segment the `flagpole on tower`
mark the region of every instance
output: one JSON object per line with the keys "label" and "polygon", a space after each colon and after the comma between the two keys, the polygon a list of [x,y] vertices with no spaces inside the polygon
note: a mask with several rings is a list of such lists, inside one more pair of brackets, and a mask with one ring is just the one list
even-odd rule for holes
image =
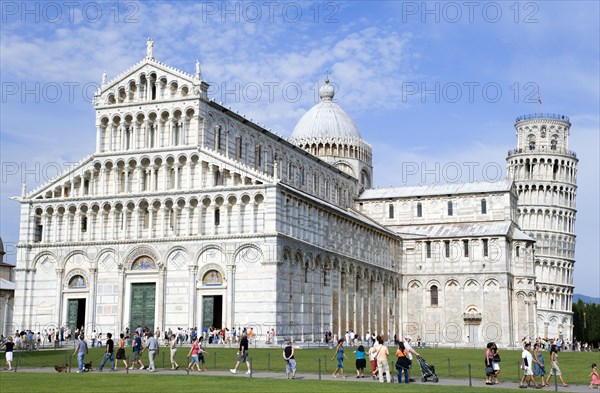
{"label": "flagpole on tower", "polygon": [[541,116],[541,106],[542,100],[541,102],[541,97],[539,89],[539,85],[537,90],[538,102],[538,112]]}

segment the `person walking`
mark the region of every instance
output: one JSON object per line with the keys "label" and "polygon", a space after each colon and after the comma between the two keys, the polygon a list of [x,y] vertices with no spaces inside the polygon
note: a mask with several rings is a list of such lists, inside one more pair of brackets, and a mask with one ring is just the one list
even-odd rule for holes
{"label": "person walking", "polygon": [[125,334],[121,333],[119,338],[118,347],[116,355],[115,371],[119,370],[118,369],[118,365],[120,359],[123,363],[126,370],[128,366],[126,358],[125,349]]}
{"label": "person walking", "polygon": [[294,349],[291,340],[288,340],[287,344],[283,351],[283,357],[286,363],[286,373],[287,379],[290,379],[290,373],[291,375],[291,379],[295,379],[296,371],[296,362],[294,356]]}
{"label": "person walking", "polygon": [[134,336],[132,344],[132,356],[130,365],[130,369],[134,369],[136,363],[140,365],[139,370],[143,370],[145,367],[141,359],[141,355],[143,351],[142,340],[137,330],[134,332]]}
{"label": "person walking", "polygon": [[591,365],[592,370],[589,376],[590,378],[591,376],[591,381],[589,387],[591,389],[597,388],[596,389],[600,388],[600,378],[598,372],[596,362]]}
{"label": "person walking", "polygon": [[356,365],[357,377],[355,378],[364,378],[364,370],[366,366],[366,362],[365,355],[366,357],[365,349],[363,345],[359,345],[356,351],[353,352],[356,354]]}
{"label": "person walking", "polygon": [[84,335],[82,334],[81,334],[76,344],[75,350],[74,351],[73,356],[77,355],[78,364],[78,368],[77,373],[82,373],[85,371],[84,358],[85,356],[88,352],[88,346],[84,339]]}
{"label": "person walking", "polygon": [[397,361],[396,362],[396,367],[398,374],[398,383],[402,383],[402,375],[404,374],[405,383],[409,384],[409,377],[408,372],[410,361],[408,357],[408,352],[405,347],[404,342],[400,341],[398,344],[398,349],[396,352]]}
{"label": "person walking", "polygon": [[234,368],[229,370],[233,374],[237,374],[237,369],[241,363],[245,362],[247,366],[246,374],[251,374],[250,364],[248,360],[248,348],[249,344],[248,340],[248,336],[246,332],[243,332],[240,341],[238,351],[237,360]]}
{"label": "person walking", "polygon": [[336,351],[334,355],[331,359],[332,360],[333,360],[337,358],[338,363],[336,368],[332,375],[333,378],[337,378],[338,371],[341,375],[343,379],[347,378],[344,374],[344,364],[343,366],[344,356],[347,360],[348,359],[344,352],[344,348],[343,346],[344,340],[340,338],[337,342]]}
{"label": "person walking", "polygon": [[187,367],[187,371],[188,370],[194,371],[194,366],[196,366],[196,371],[200,371],[199,364],[199,357],[198,359],[199,351],[198,340],[197,338],[193,338],[191,346],[187,356],[188,358],[192,357]]}
{"label": "person walking", "polygon": [[494,341],[491,348],[493,356],[492,362],[492,366],[494,373],[491,379],[494,384],[499,384],[500,382],[498,376],[500,372],[500,365],[501,359],[498,350],[497,344]]}
{"label": "person walking", "polygon": [[562,374],[559,367],[558,358],[558,346],[556,345],[552,345],[551,348],[550,352],[551,368],[550,375],[553,375],[558,376],[561,382],[563,387],[565,387],[569,386],[564,380],[562,376]]}
{"label": "person walking", "polygon": [[204,350],[204,338],[200,337],[198,341],[198,356],[199,362],[201,365],[201,370],[199,371],[206,371],[205,364],[205,358],[204,354],[208,354],[208,352]]}
{"label": "person walking", "polygon": [[486,346],[486,349],[484,355],[486,370],[486,379],[485,384],[488,385],[492,385],[493,383],[493,376],[494,374],[492,365],[493,359],[492,343],[488,342]]}
{"label": "person walking", "polygon": [[176,361],[177,346],[176,343],[176,336],[175,334],[171,334],[169,342],[170,354],[171,370],[175,370],[179,369],[179,365]]}
{"label": "person walking", "polygon": [[12,336],[8,336],[7,340],[2,346],[5,350],[5,355],[6,365],[4,369],[8,371],[12,370],[12,363],[15,344],[14,344]]}
{"label": "person walking", "polygon": [[[372,371],[371,371],[373,379],[377,379],[377,363],[376,359],[377,347],[374,345],[370,346],[370,347],[368,352]],[[371,340],[366,340],[367,343]]]}
{"label": "person walking", "polygon": [[115,371],[114,348],[114,342],[112,339],[112,335],[111,333],[107,333],[107,337],[105,351],[103,358],[98,371],[103,372],[103,368],[107,360],[109,360],[111,365],[111,371]]}
{"label": "person walking", "polygon": [[[532,355],[530,352],[531,344],[528,342],[526,342],[521,356],[522,358],[522,362],[521,367],[524,371],[524,372],[519,385],[519,388],[527,388],[529,384],[533,381],[535,388],[540,388],[537,383],[535,377],[533,373],[533,366],[534,360]],[[527,378],[528,385],[525,385],[525,381]]]}
{"label": "person walking", "polygon": [[392,377],[390,373],[388,360],[389,352],[388,348],[384,344],[383,338],[380,336],[378,336],[377,339],[379,346],[376,357],[377,361],[377,367],[379,375],[379,382],[382,383],[384,382],[384,373],[388,383],[392,383],[391,382]]}
{"label": "person walking", "polygon": [[150,372],[156,372],[155,365],[155,359],[159,352],[159,347],[157,338],[150,331],[147,335],[146,347],[148,350],[149,365],[147,369]]}
{"label": "person walking", "polygon": [[413,353],[416,357],[421,355],[416,351],[414,349],[411,344],[411,337],[405,337],[404,344],[405,347],[408,353],[409,364],[409,368],[408,372],[409,376],[409,382],[415,382],[415,381],[411,376],[412,363],[413,359]]}
{"label": "person walking", "polygon": [[[543,356],[540,350],[540,344],[535,342],[534,347],[533,355],[534,363],[533,368],[534,376],[541,376],[541,386],[549,386],[548,381],[545,381],[546,375],[545,364]],[[547,376],[548,380],[551,377]]]}

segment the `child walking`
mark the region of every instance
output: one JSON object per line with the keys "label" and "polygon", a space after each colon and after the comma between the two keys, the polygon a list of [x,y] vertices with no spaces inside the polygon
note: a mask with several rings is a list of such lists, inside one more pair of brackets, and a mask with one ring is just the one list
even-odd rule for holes
{"label": "child walking", "polygon": [[364,370],[366,366],[366,362],[365,355],[366,355],[364,346],[360,345],[354,353],[356,354],[356,363],[357,377],[355,378],[364,378]]}
{"label": "child walking", "polygon": [[600,385],[600,378],[598,373],[597,366],[594,362],[591,366],[592,370],[591,374],[589,375],[591,378],[590,386],[589,384],[590,389],[594,389],[594,388],[598,389]]}

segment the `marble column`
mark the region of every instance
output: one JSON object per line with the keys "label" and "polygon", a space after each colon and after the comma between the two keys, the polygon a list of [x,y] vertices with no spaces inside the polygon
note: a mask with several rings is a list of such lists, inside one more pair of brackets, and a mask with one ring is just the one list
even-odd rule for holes
{"label": "marble column", "polygon": [[225,305],[227,309],[227,313],[225,319],[225,326],[235,327],[235,298],[234,294],[235,278],[235,265],[226,265],[227,283],[227,299]]}
{"label": "marble column", "polygon": [[55,269],[56,277],[56,285],[55,306],[56,304],[55,313],[55,319],[58,327],[62,326],[62,308],[63,304],[62,300],[63,288],[63,279],[64,269],[60,268]]}
{"label": "marble column", "polygon": [[[166,266],[160,265],[158,269],[157,300],[157,317],[156,326],[160,327],[161,331],[164,332],[165,330],[164,319],[165,321],[165,308],[164,306],[166,302],[166,279],[167,271]],[[193,324],[189,326],[194,326]]]}
{"label": "marble column", "polygon": [[119,330],[124,330],[125,326],[124,325],[124,318],[125,296],[125,271],[126,267],[122,264],[119,264],[118,269],[118,287],[117,300],[117,326]]}
{"label": "marble column", "polygon": [[188,312],[188,326],[198,326],[202,321],[196,321],[197,305],[197,299],[196,278],[198,266],[193,265],[188,267],[189,275],[189,286],[188,288],[189,292],[188,303],[189,307]]}
{"label": "marble column", "polygon": [[89,306],[87,312],[87,324],[92,324],[92,330],[96,329],[96,313],[97,291],[97,280],[98,268],[90,268],[89,271],[90,276],[89,291],[89,299],[88,297]]}

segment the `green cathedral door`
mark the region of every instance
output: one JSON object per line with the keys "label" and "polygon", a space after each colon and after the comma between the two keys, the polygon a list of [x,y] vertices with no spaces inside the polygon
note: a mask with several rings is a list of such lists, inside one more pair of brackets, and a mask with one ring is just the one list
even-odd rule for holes
{"label": "green cathedral door", "polygon": [[86,299],[69,299],[67,307],[67,322],[68,326],[73,334],[78,326],[79,328],[85,325],[85,309]]}
{"label": "green cathedral door", "polygon": [[213,326],[211,327],[222,328],[222,308],[223,296],[203,296],[202,299],[203,306],[202,307],[203,314],[202,317],[202,328]]}
{"label": "green cathedral door", "polygon": [[147,328],[151,331],[154,331],[155,305],[156,283],[140,283],[131,285],[131,297],[130,320],[130,328],[133,332],[139,325],[143,328]]}

